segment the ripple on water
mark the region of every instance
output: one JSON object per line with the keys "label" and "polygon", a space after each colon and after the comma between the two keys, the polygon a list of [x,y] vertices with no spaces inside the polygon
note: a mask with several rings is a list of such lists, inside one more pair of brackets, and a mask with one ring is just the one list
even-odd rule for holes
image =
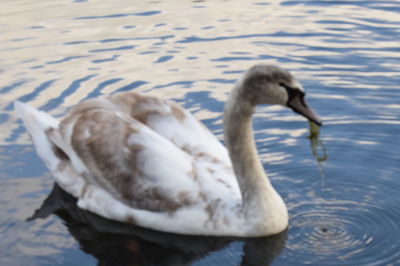
{"label": "ripple on water", "polygon": [[348,200],[323,200],[309,202],[305,201],[291,206],[291,219],[289,237],[287,244],[288,253],[286,258],[305,263],[324,263],[324,265],[336,265],[344,263],[352,265],[384,265],[388,263],[400,262],[398,250],[398,240],[400,236],[398,221],[396,217],[400,217],[400,210],[397,208],[384,208],[377,206],[372,202],[366,203]]}

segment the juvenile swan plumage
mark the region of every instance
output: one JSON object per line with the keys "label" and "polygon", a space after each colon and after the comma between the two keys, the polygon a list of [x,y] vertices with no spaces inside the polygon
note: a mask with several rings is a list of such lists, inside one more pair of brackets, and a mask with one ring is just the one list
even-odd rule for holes
{"label": "juvenile swan plumage", "polygon": [[319,118],[306,104],[302,87],[289,72],[278,67],[269,65],[256,65],[249,70],[233,89],[225,106],[224,123],[226,149],[205,126],[190,113],[173,102],[134,92],[127,92],[104,96],[83,102],[75,106],[63,120],[59,121],[47,114],[17,101],[15,107],[31,136],[38,154],[55,177],[58,185],[77,198],[79,207],[110,219],[126,222],[157,230],[182,234],[249,237],[273,235],[286,229],[288,222],[287,209],[282,199],[272,186],[265,173],[258,157],[252,131],[251,117],[257,104],[277,104],[289,107],[316,123],[321,124]]}

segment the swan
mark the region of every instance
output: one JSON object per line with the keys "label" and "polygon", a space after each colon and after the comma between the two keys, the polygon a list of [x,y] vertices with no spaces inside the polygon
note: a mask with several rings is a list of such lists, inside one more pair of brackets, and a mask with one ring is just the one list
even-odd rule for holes
{"label": "swan", "polygon": [[265,173],[258,156],[253,134],[251,118],[258,104],[276,104],[288,107],[320,126],[322,121],[306,103],[304,89],[289,71],[273,65],[259,64],[250,68],[236,84],[228,97],[224,110],[224,132],[225,148],[211,132],[189,112],[175,102],[132,91],[103,96],[78,103],[60,122],[48,114],[21,102],[15,102],[15,110],[25,125],[33,141],[37,153],[63,189],[78,199],[77,206],[106,218],[160,231],[190,235],[253,237],[274,235],[284,231],[288,225],[288,212],[283,200],[273,187]]}

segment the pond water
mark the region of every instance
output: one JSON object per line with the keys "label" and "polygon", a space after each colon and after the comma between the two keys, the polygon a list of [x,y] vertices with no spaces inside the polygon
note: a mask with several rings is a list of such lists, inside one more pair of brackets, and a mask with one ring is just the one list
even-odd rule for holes
{"label": "pond water", "polygon": [[[125,0],[111,1],[35,1],[0,1],[0,265],[306,265],[400,265],[400,179],[399,175],[400,161],[400,63],[400,1],[284,1],[280,0],[262,1],[129,1]],[[76,208],[74,200],[54,185],[54,180],[36,155],[26,131],[13,112],[12,101],[21,100],[57,116],[64,114],[71,106],[85,99],[118,91],[135,90],[175,100],[191,111],[222,140],[222,109],[227,94],[244,71],[254,64],[263,62],[280,65],[292,71],[307,90],[309,102],[323,119],[324,123],[319,139],[309,140],[307,122],[284,108],[265,106],[259,108],[254,119],[257,146],[266,171],[289,208],[290,224],[287,232],[270,238],[246,239],[180,237],[116,224]]]}

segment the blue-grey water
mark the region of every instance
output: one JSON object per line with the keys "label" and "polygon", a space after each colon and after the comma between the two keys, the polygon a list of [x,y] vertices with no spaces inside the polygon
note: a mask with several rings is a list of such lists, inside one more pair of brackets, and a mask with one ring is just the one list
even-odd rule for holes
{"label": "blue-grey water", "polygon": [[[400,265],[400,137],[400,0],[348,1],[242,1],[238,0],[218,1],[126,1],[85,0],[65,1],[0,1],[0,265]],[[307,90],[309,102],[324,120],[319,139],[309,140],[307,122],[286,109],[268,106],[259,108],[254,119],[257,146],[266,171],[289,207],[290,223],[288,231],[275,237],[256,239],[199,238],[169,235],[113,223],[77,209],[74,200],[53,184],[54,180],[36,155],[26,131],[14,113],[12,101],[23,101],[57,116],[64,114],[73,105],[85,99],[119,91],[135,90],[177,100],[196,115],[222,140],[222,110],[226,95],[243,72],[252,65],[260,62],[280,65],[292,71]]]}

